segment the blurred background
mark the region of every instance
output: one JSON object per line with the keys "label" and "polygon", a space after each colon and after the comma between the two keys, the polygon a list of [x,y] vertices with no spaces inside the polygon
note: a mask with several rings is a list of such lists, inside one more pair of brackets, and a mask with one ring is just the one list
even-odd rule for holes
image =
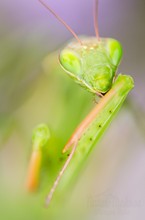
{"label": "blurred background", "polygon": [[[24,186],[28,162],[31,150],[31,134],[33,129],[38,123],[45,122],[49,124],[55,144],[63,146],[76,126],[85,116],[93,106],[93,97],[73,82],[61,69],[58,62],[58,53],[62,46],[72,37],[65,27],[61,24],[36,0],[30,1],[26,0],[16,1],[0,0],[0,7],[0,214],[3,219],[45,219],[62,217],[69,220],[68,215],[75,213],[76,218],[91,219],[107,220],[112,219],[130,220],[145,219],[145,119],[145,73],[145,58],[144,54],[145,48],[145,15],[144,11],[145,1],[141,0],[99,0],[99,28],[100,36],[116,38],[123,44],[123,58],[119,68],[119,72],[132,75],[135,81],[135,87],[128,97],[123,107],[97,147],[90,156],[83,171],[67,201],[55,210],[50,211],[43,208],[43,201],[46,194],[39,191],[38,195],[29,196],[25,191]],[[63,0],[59,1],[47,0],[46,2],[75,30],[77,34],[94,35],[93,16],[92,12],[93,0]]]}

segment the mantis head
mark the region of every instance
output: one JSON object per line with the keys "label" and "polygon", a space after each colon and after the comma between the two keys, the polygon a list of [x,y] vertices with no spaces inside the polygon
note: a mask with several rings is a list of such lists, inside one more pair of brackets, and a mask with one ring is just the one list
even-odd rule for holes
{"label": "mantis head", "polygon": [[96,37],[85,37],[81,38],[77,36],[77,35],[64,20],[60,17],[47,5],[42,1],[44,0],[39,0],[43,6],[49,10],[69,31],[74,37],[76,41],[69,43],[61,52],[59,57],[61,65],[68,74],[78,83],[87,89],[91,92],[96,94],[99,93],[105,93],[111,88],[117,67],[120,61],[122,55],[122,51],[121,46],[119,42],[113,39],[108,38],[104,39],[99,37],[98,24],[98,0],[94,0],[94,25],[95,29]]}
{"label": "mantis head", "polygon": [[122,49],[121,45],[117,40],[109,38],[102,38],[99,40],[95,37],[83,37],[79,39],[81,39],[82,45],[77,42],[70,42],[61,52],[59,57],[60,63],[64,70],[77,82],[88,89],[90,92],[97,93],[97,92],[101,93],[105,93],[111,88],[113,79],[115,75],[116,70],[120,62],[122,55]]}

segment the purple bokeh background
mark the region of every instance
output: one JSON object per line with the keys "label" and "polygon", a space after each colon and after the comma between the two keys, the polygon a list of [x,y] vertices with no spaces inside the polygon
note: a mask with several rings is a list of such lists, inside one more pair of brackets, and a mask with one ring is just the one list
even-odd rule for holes
{"label": "purple bokeh background", "polygon": [[[2,23],[7,24],[11,24],[13,28],[15,26],[22,26],[34,22],[38,23],[42,21],[52,22],[53,23],[58,22],[51,16],[49,12],[46,12],[37,0],[29,1],[17,1],[15,0],[12,2],[1,0],[0,7],[1,5],[1,16],[3,19]],[[61,16],[62,16],[69,25],[77,30],[78,34],[83,33],[93,34],[94,30],[93,26],[92,5],[90,0],[72,0],[74,1],[69,0],[55,1],[50,0],[45,2],[49,5]],[[116,1],[112,0],[101,0],[99,3],[99,26],[100,32],[107,33],[113,35],[112,30],[114,26],[118,26],[122,23],[129,11],[132,13],[137,4],[139,6],[139,0],[136,5],[134,0],[128,0],[123,3],[123,1],[117,0]]]}

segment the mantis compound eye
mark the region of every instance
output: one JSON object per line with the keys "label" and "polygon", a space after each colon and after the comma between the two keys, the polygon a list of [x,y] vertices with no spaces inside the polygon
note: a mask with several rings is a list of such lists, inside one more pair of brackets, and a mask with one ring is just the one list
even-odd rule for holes
{"label": "mantis compound eye", "polygon": [[66,49],[64,50],[60,53],[60,62],[64,69],[72,73],[77,74],[75,75],[81,74],[81,69],[82,71],[81,65],[81,61],[78,55],[73,51],[67,49],[66,51]]}
{"label": "mantis compound eye", "polygon": [[109,54],[112,60],[112,63],[116,66],[118,66],[120,62],[122,55],[122,47],[121,45],[117,40],[113,39],[109,39],[107,40],[107,44],[106,46]]}

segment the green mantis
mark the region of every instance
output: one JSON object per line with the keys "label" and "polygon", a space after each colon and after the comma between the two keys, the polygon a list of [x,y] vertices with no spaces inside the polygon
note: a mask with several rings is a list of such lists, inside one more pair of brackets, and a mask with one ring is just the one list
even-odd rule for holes
{"label": "green mantis", "polygon": [[[69,76],[79,84],[93,94],[102,98],[92,111],[77,128],[61,152],[64,154],[69,151],[68,156],[57,177],[46,199],[46,205],[49,204],[57,187],[61,189],[67,185],[73,175],[77,175],[78,171],[90,152],[96,144],[106,129],[121,106],[128,93],[134,87],[133,79],[129,76],[120,74],[116,77],[116,72],[122,56],[122,49],[121,45],[117,40],[109,38],[100,38],[98,32],[97,17],[97,13],[94,14],[94,20],[96,37],[92,37],[84,36],[78,37],[72,29],[51,9],[46,5],[43,1],[39,0],[58,20],[62,22],[65,26],[73,35],[75,39],[68,43],[66,47],[59,53],[59,60],[62,67]],[[96,6],[98,1],[94,1]]]}

